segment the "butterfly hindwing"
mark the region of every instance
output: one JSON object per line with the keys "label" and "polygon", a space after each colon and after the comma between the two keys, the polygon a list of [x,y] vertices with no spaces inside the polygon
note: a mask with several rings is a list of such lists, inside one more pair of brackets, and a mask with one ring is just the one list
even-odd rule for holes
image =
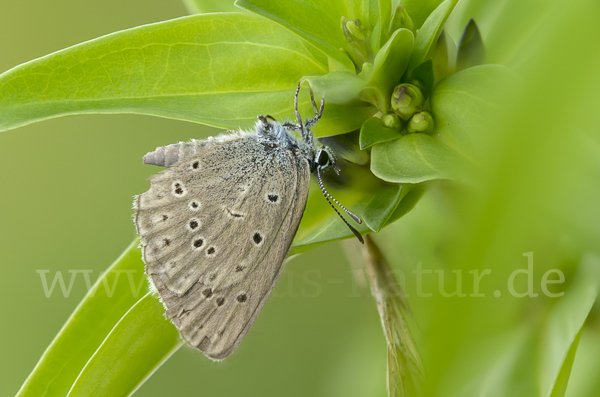
{"label": "butterfly hindwing", "polygon": [[235,349],[254,321],[274,285],[290,247],[304,210],[308,194],[310,174],[307,161],[286,148],[268,146],[262,143],[255,134],[247,134],[209,147],[180,161],[151,179],[152,185],[150,190],[138,197],[136,208],[136,225],[141,236],[146,270],[165,306],[167,316],[175,324],[186,341],[214,359],[223,359]]}

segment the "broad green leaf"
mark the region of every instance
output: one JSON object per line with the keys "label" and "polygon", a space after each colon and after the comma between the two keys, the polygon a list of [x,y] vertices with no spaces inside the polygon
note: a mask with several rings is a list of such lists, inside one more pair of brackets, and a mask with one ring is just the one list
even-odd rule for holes
{"label": "broad green leaf", "polygon": [[[248,127],[254,124],[257,115],[267,113],[277,118],[292,117],[295,86],[304,74],[326,74],[326,58],[288,30],[258,16],[242,14],[203,14],[144,26],[108,35],[49,55],[22,65],[0,75],[0,130],[6,130],[44,119],[74,114],[95,113],[138,113],[193,121],[226,128]],[[351,111],[330,108],[318,127],[333,134],[346,131],[338,131],[339,121],[351,115]],[[307,93],[303,91],[300,103],[303,113],[312,109]]]}
{"label": "broad green leaf", "polygon": [[456,70],[459,71],[467,68],[485,63],[485,50],[482,38],[476,23],[473,19],[470,19],[466,26],[460,41],[458,48],[456,63]]}
{"label": "broad green leaf", "polygon": [[438,38],[448,17],[454,8],[458,0],[444,0],[429,16],[417,33],[413,52],[410,61],[409,70],[412,70],[426,60],[432,46]]}
{"label": "broad green leaf", "polygon": [[326,107],[330,104],[347,104],[359,102],[359,93],[365,86],[365,81],[359,77],[354,72],[342,71],[334,71],[322,76],[312,77],[307,77],[306,79],[314,91],[317,98],[324,95],[326,100]]}
{"label": "broad green leaf", "polygon": [[600,259],[589,254],[583,261],[580,267],[578,277],[555,305],[547,321],[540,351],[542,356],[541,363],[541,369],[540,388],[544,397],[564,397],[578,344],[584,324],[598,296],[600,281]]}
{"label": "broad green leaf", "polygon": [[[354,131],[359,129],[366,119],[370,117],[376,112],[375,108],[368,104],[364,103],[356,103],[344,105],[330,104],[325,104],[323,116],[319,121],[311,130],[316,137],[326,137],[340,134],[344,134],[350,131]],[[312,118],[313,111],[311,106],[310,111],[306,105],[300,111]],[[293,120],[295,118],[290,115],[288,118]],[[293,95],[287,99],[293,98]]]}
{"label": "broad green leaf", "polygon": [[379,118],[373,117],[366,121],[361,128],[360,135],[360,142],[359,140],[360,148],[363,150],[375,144],[401,138],[402,136],[399,130],[388,128],[382,125]]}
{"label": "broad green leaf", "polygon": [[23,385],[17,396],[21,397],[32,396],[65,396],[83,368],[119,320],[148,290],[140,251],[137,247],[140,242],[136,239],[99,279],[57,335]]}
{"label": "broad green leaf", "polygon": [[430,15],[440,4],[444,0],[400,0],[400,3],[406,10],[411,17],[416,28],[419,30],[426,20]]}
{"label": "broad green leaf", "polygon": [[359,129],[364,121],[373,115],[377,111],[374,107],[367,103],[363,102],[359,99],[359,94],[365,87],[365,81],[352,72],[340,71],[335,71],[322,76],[305,78],[309,83],[315,94],[315,98],[324,97],[325,101],[324,119],[326,118],[326,123],[321,125],[321,121],[312,129],[316,136],[330,136],[345,133]]}
{"label": "broad green leaf", "polygon": [[119,321],[86,365],[69,392],[68,397],[104,396],[108,397],[119,396],[129,396],[173,353],[180,347],[183,343],[176,328],[163,317],[164,309],[158,298],[149,292],[133,306]]}
{"label": "broad green leaf", "polygon": [[375,56],[372,71],[368,77],[368,86],[372,87],[381,94],[376,97],[382,97],[381,103],[374,103],[380,112],[385,113],[389,111],[389,103],[394,87],[399,84],[402,76],[407,68],[413,46],[413,33],[407,29],[398,29],[391,37]]}
{"label": "broad green leaf", "polygon": [[227,12],[242,12],[243,10],[239,8],[234,5],[234,0],[228,1],[230,0],[182,0],[188,9],[192,14],[204,13]]}
{"label": "broad green leaf", "polygon": [[254,13],[261,15],[287,28],[312,44],[349,70],[353,71],[355,67],[346,53],[340,50],[345,47],[346,41],[341,25],[341,18],[345,17],[350,20],[365,19],[360,13],[360,2],[331,0],[321,0],[317,3],[304,0],[277,2],[269,0],[236,0],[236,5]]}
{"label": "broad green leaf", "polygon": [[373,173],[380,178],[389,182],[404,183],[417,183],[433,179],[442,179],[451,178],[456,166],[457,159],[454,153],[432,136],[425,134],[410,134],[396,140],[379,144],[374,146],[371,154],[372,158],[371,167]]}
{"label": "broad green leaf", "polygon": [[485,65],[471,68],[450,76],[438,83],[431,97],[431,106],[436,128],[433,135],[419,133],[407,135],[397,140],[380,144],[373,147],[371,155],[371,168],[374,174],[384,180],[397,183],[416,183],[439,178],[462,178],[466,176],[465,172],[479,167],[480,161],[477,157],[483,144],[489,137],[489,131],[497,118],[501,116],[502,110],[500,104],[503,94],[510,90],[515,80],[514,74],[506,68],[498,65]]}

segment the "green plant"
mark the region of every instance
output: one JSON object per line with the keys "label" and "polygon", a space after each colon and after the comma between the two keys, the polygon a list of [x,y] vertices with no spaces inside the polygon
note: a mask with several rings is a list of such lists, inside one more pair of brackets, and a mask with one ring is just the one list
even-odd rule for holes
{"label": "green plant", "polygon": [[[593,179],[600,140],[589,132],[599,125],[589,111],[598,105],[598,56],[585,46],[600,37],[595,21],[599,5],[579,0],[564,8],[553,2],[535,7],[505,0],[502,13],[493,19],[494,1],[465,1],[446,24],[458,1],[368,1],[320,1],[316,7],[306,2],[283,3],[267,0],[238,0],[237,5],[250,12],[230,14],[202,14],[135,28],[96,39],[16,67],[0,76],[0,129],[6,130],[50,118],[74,114],[130,112],[179,119],[225,128],[249,127],[258,115],[266,112],[279,119],[293,116],[291,97],[299,79],[326,98],[326,112],[314,132],[348,161],[341,180],[330,180],[340,201],[363,218],[362,233],[379,232],[409,212],[427,189],[430,197],[437,197],[456,218],[440,213],[441,224],[428,218],[435,208],[430,199],[420,203],[419,218],[396,223],[380,235],[381,250],[392,258],[398,236],[413,244],[403,254],[414,258],[443,244],[443,252],[429,259],[440,269],[468,272],[478,269],[503,274],[502,263],[514,262],[515,252],[547,251],[559,232],[572,242],[543,255],[545,269],[561,268],[571,277],[564,299],[513,300],[437,299],[413,302],[416,319],[420,310],[431,317],[422,339],[425,371],[424,395],[452,395],[461,393],[511,395],[565,395],[567,381],[598,289],[597,226],[580,219],[596,209],[587,199],[597,192]],[[21,390],[19,395],[130,395],[181,343],[174,328],[162,318],[162,306],[149,294],[138,300],[127,288],[114,292],[119,299],[106,299],[100,286],[120,270],[144,268],[134,242],[98,283],[61,331]],[[389,277],[386,265],[367,267],[389,342],[389,394],[416,393],[405,379],[420,378],[420,365],[401,312],[394,281],[378,282],[377,276]],[[352,235],[321,198],[318,189],[313,189],[292,252],[297,253]],[[566,192],[577,192],[579,207],[562,213]],[[202,11],[220,11],[220,5],[189,1],[190,6]],[[302,90],[301,113],[312,112],[306,90]],[[511,318],[495,319],[490,311],[510,310]],[[598,332],[591,326],[584,341],[598,340]],[[463,38],[456,46],[447,30],[457,36],[466,25]],[[378,263],[376,246],[364,263]],[[541,33],[524,42],[535,26]],[[470,16],[475,16],[485,40],[481,36]],[[503,277],[498,277],[491,283],[498,288]],[[583,185],[593,192],[578,194]],[[462,370],[451,369],[459,361]],[[428,233],[418,232],[426,224]]]}

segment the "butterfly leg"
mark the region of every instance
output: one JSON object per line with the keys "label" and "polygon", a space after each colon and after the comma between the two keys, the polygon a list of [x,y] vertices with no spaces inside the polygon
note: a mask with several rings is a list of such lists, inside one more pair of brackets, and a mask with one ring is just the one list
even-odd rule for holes
{"label": "butterfly leg", "polygon": [[310,88],[310,92],[311,100],[315,114],[316,115],[312,118],[307,120],[305,125],[308,129],[309,128],[315,125],[319,120],[322,117],[324,109],[324,95],[322,96],[320,105],[320,109],[317,109],[317,107],[316,103],[314,99],[314,96],[312,88]]}
{"label": "butterfly leg", "polygon": [[301,128],[300,126],[289,121],[287,121],[282,124],[284,128],[291,130],[293,130],[297,131],[301,130]]}
{"label": "butterfly leg", "polygon": [[301,128],[303,124],[302,121],[298,108],[298,98],[301,85],[301,81],[299,81],[297,87],[295,94],[294,101],[294,107],[296,116],[298,123],[298,124]]}

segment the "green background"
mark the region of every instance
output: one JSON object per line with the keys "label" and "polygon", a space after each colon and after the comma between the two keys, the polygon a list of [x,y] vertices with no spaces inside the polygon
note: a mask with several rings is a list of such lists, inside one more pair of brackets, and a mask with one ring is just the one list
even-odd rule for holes
{"label": "green background", "polygon": [[[56,271],[62,271],[66,282],[70,280],[69,270],[92,270],[91,282],[118,257],[135,236],[131,207],[133,196],[150,188],[147,178],[159,169],[141,164],[142,155],[158,146],[206,136],[219,131],[198,124],[134,115],[94,115],[55,119],[0,134],[0,248],[3,272],[0,300],[3,304],[3,317],[0,332],[0,396],[14,395],[86,292],[84,278],[78,273],[69,297],[64,298],[58,284],[50,298],[46,299],[38,270],[47,269],[50,283]],[[385,343],[374,303],[365,284],[357,287],[339,244],[329,244],[294,259],[287,265],[268,304],[236,353],[222,363],[215,363],[188,347],[181,348],[135,394],[143,396],[165,396],[173,389],[184,395],[296,395],[351,396],[382,395],[385,391]],[[55,2],[33,1],[4,2],[0,15],[0,67],[2,71],[57,50],[118,30],[186,15],[187,11],[180,1],[127,1],[81,2],[66,0]]]}

